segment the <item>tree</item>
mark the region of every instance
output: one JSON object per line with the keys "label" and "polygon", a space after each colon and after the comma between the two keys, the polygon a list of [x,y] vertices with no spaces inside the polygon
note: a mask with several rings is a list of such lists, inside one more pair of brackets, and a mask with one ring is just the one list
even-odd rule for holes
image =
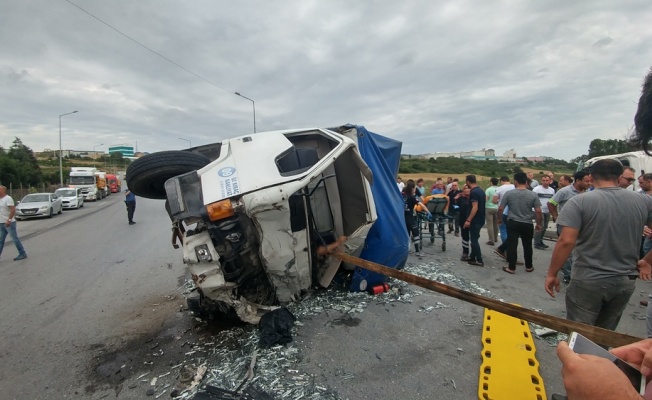
{"label": "tree", "polygon": [[7,186],[14,184],[18,182],[18,165],[15,160],[11,159],[8,155],[4,148],[0,147],[0,184]]}
{"label": "tree", "polygon": [[588,157],[590,158],[607,155],[622,153],[634,150],[636,149],[626,140],[610,139],[605,140],[599,139],[594,139],[589,143]]}
{"label": "tree", "polygon": [[11,183],[18,184],[25,184],[36,185],[42,182],[42,174],[36,158],[32,150],[21,142],[20,138],[16,137],[8,153],[7,154],[8,158],[14,161],[18,167],[16,175]]}
{"label": "tree", "polygon": [[639,150],[639,149],[626,139],[593,139],[589,145],[588,153],[577,157],[571,160],[572,162],[576,163],[583,162],[591,158],[595,157],[622,153]]}

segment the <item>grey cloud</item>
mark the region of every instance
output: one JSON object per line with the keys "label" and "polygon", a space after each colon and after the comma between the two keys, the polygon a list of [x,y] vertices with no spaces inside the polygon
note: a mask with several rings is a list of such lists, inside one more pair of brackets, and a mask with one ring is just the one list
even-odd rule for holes
{"label": "grey cloud", "polygon": [[605,37],[600,39],[593,44],[593,47],[598,47],[602,48],[603,47],[607,47],[612,41],[613,43],[613,39],[609,37]]}
{"label": "grey cloud", "polygon": [[499,153],[510,147],[568,159],[584,152],[592,138],[620,138],[631,124],[642,77],[651,63],[646,57],[652,32],[647,28],[651,15],[644,1],[572,3],[557,1],[505,5],[470,1],[388,3],[384,2],[290,2],[283,5],[261,1],[245,3],[200,1],[185,4],[165,1],[79,2],[81,6],[146,45],[220,86],[212,86],[144,49],[66,3],[41,0],[22,2],[0,0],[0,8],[9,12],[0,15],[0,89],[11,94],[0,97],[0,136],[18,136],[34,148],[55,146],[58,115],[79,108],[79,113],[65,119],[65,143],[90,149],[99,143],[137,142],[141,150],[153,151],[185,147],[178,137],[190,138],[197,145],[252,132],[252,103],[233,94],[235,90],[255,100],[258,130],[356,123],[403,141],[404,152],[467,150],[471,146],[491,143]]}

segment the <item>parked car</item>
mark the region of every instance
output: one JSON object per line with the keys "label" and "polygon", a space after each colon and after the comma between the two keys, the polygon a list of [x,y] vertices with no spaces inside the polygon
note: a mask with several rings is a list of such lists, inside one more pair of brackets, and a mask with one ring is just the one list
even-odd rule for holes
{"label": "parked car", "polygon": [[[396,188],[395,177],[400,155],[400,143],[354,126],[345,126],[335,129],[305,129],[256,133],[182,151],[167,151],[145,155],[129,165],[126,178],[131,191],[138,196],[163,200],[173,225],[173,246],[183,248],[183,257],[197,288],[197,297],[188,298],[188,307],[203,314],[211,313],[237,315],[241,320],[255,324],[265,312],[299,299],[311,288],[329,286],[341,263],[338,259],[318,254],[319,246],[335,243],[342,235],[348,238],[341,251],[393,267],[402,267],[407,257],[409,240],[404,228],[403,202]],[[363,290],[383,276],[359,278],[352,290]],[[384,162],[393,158],[395,166],[378,168],[372,173],[372,167]],[[359,143],[364,143],[364,148],[370,155],[365,161],[359,150]],[[376,225],[378,213],[384,213],[386,225]],[[382,240],[369,233],[375,223],[377,235],[385,235]],[[379,194],[373,197],[372,179]],[[377,146],[373,140],[385,141]]]}
{"label": "parked car", "polygon": [[61,199],[56,194],[50,193],[33,193],[25,196],[16,207],[15,219],[20,220],[30,218],[46,216],[50,218],[56,213],[61,215],[63,207]]}
{"label": "parked car", "polygon": [[61,200],[63,209],[78,209],[84,206],[84,197],[80,188],[60,188],[55,191],[55,193]]}

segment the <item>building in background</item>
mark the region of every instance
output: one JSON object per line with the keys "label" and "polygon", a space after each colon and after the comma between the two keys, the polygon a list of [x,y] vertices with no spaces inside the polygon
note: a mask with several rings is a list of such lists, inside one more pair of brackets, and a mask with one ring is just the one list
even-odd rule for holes
{"label": "building in background", "polygon": [[517,154],[515,150],[513,148],[508,150],[503,153],[503,158],[510,159],[515,159],[517,158]]}
{"label": "building in background", "polygon": [[116,145],[114,146],[110,146],[108,149],[109,156],[110,154],[120,152],[124,158],[133,158],[134,156],[134,148],[133,146],[125,145]]}
{"label": "building in background", "polygon": [[437,152],[425,154],[418,155],[414,158],[423,158],[427,159],[434,158],[434,159],[441,158],[450,157],[467,159],[486,160],[495,160],[496,158],[494,149],[486,149],[484,148],[480,150],[457,152]]}
{"label": "building in background", "polygon": [[[61,153],[64,158],[73,156],[84,157],[95,159],[102,157],[105,153],[101,151],[74,150],[62,150]],[[59,154],[59,150],[54,150],[45,148],[42,152],[34,152],[34,155],[38,158],[46,158],[50,157],[54,158],[58,158]]]}

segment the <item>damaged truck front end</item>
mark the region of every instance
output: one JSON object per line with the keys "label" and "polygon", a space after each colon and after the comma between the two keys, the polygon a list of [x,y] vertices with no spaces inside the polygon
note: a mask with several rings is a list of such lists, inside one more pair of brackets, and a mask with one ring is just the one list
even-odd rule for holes
{"label": "damaged truck front end", "polygon": [[[319,246],[332,243],[340,236],[349,237],[343,251],[356,255],[361,251],[368,231],[376,219],[376,211],[371,188],[372,175],[356,146],[355,130],[336,133],[325,128],[259,133],[227,140],[221,143],[193,149],[195,153],[207,155],[206,166],[172,177],[164,181],[164,196],[173,227],[173,245],[183,247],[183,260],[187,265],[197,289],[197,297],[189,299],[189,305],[203,311],[235,314],[243,321],[256,324],[263,313],[281,305],[297,300],[312,286],[328,287],[340,264],[337,259],[316,254]],[[148,179],[161,181],[161,175],[152,174]]]}

